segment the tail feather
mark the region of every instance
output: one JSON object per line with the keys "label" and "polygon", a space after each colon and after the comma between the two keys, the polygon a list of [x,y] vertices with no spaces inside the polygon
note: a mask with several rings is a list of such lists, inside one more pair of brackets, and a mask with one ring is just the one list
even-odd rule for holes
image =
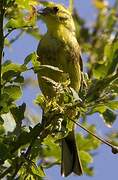
{"label": "tail feather", "polygon": [[62,176],[66,176],[65,177],[72,173],[73,172],[78,175],[80,175],[78,176],[82,175],[83,171],[80,159],[77,148],[75,139],[74,130],[73,131],[69,133],[67,137],[62,140],[62,156],[61,171]]}

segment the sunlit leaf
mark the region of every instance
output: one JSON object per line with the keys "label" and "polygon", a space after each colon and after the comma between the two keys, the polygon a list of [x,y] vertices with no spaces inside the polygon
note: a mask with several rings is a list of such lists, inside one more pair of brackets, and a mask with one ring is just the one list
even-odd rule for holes
{"label": "sunlit leaf", "polygon": [[54,142],[54,138],[53,138],[50,136],[49,136],[44,140],[43,144],[45,145],[44,152],[45,156],[48,157],[55,157],[57,159],[61,158],[60,157],[60,150],[59,145]]}
{"label": "sunlit leaf", "polygon": [[28,69],[24,66],[17,64],[10,62],[12,61],[7,61],[3,64],[2,69],[2,76],[3,80],[7,81],[7,82],[11,80],[12,78],[16,77],[15,81],[22,82],[23,82],[23,78],[24,77],[20,76],[20,72],[21,73],[27,70]]}
{"label": "sunlit leaf", "polygon": [[23,0],[21,4],[21,1],[20,0],[16,0],[17,5],[18,3],[19,8],[28,9],[32,8],[31,7],[31,6],[35,6],[39,3],[35,0]]}
{"label": "sunlit leaf", "polygon": [[12,70],[16,72],[22,72],[26,70],[27,68],[26,67],[19,64],[14,63],[11,61],[6,61],[3,65],[2,70],[2,74],[8,71]]}
{"label": "sunlit leaf", "polygon": [[45,107],[45,102],[46,104],[45,99],[46,98],[42,95],[38,95],[35,100],[35,103],[39,105],[40,105],[41,108]]}
{"label": "sunlit leaf", "polygon": [[31,167],[33,174],[34,174],[38,176],[39,177],[45,177],[45,174],[42,167],[41,166],[37,167],[33,166]]}
{"label": "sunlit leaf", "polygon": [[[32,62],[32,64],[33,62],[36,67],[36,65],[37,61],[36,63],[37,57],[37,56],[35,52],[34,52],[30,54],[25,58],[24,63],[24,65],[27,65],[31,60]],[[38,65],[39,65],[39,64],[38,63]]]}
{"label": "sunlit leaf", "polygon": [[84,151],[80,151],[80,154],[81,160],[86,162],[87,163],[92,163],[93,162],[93,158],[92,157],[89,153]]}
{"label": "sunlit leaf", "polygon": [[1,115],[3,120],[4,120],[4,128],[6,133],[11,132],[15,129],[16,125],[15,119],[14,119],[13,115],[9,112],[10,113],[3,114]]}
{"label": "sunlit leaf", "polygon": [[22,93],[20,86],[12,85],[8,85],[10,86],[6,86],[4,89],[4,93],[8,94],[10,99],[14,100],[18,100],[20,97],[21,99]]}
{"label": "sunlit leaf", "polygon": [[106,112],[104,111],[108,108],[104,105],[102,104],[98,105],[100,104],[96,105],[92,110],[92,113],[98,112],[101,113]]}
{"label": "sunlit leaf", "polygon": [[114,110],[118,110],[118,101],[110,101],[112,102],[108,102],[107,105],[110,109]]}
{"label": "sunlit leaf", "polygon": [[[89,135],[85,137],[81,134],[79,132],[77,135],[77,139],[78,149],[81,151],[82,150],[86,152],[87,151],[88,152],[94,149],[97,149],[99,147],[100,143],[98,140],[90,135]],[[90,131],[94,132],[96,131],[93,131],[91,128]]]}

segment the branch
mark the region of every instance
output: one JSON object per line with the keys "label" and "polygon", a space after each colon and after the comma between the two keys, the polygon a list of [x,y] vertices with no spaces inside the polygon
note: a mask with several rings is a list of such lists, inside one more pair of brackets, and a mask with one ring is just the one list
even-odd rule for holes
{"label": "branch", "polygon": [[4,3],[3,2],[5,1],[1,0],[0,1],[0,98],[1,96],[1,78],[2,64],[3,51],[4,45],[4,40],[3,27],[4,11]]}
{"label": "branch", "polygon": [[8,35],[11,34],[15,29],[16,31],[16,28],[12,28],[14,29],[11,29],[4,35],[4,39],[8,37],[6,36],[10,36]]}
{"label": "branch", "polygon": [[92,132],[83,126],[78,122],[75,121],[71,119],[72,123],[73,122],[78,126],[87,132],[100,141],[108,146],[112,148],[112,152],[113,154],[117,154],[118,152],[118,147],[112,144],[98,135]]}
{"label": "branch", "polygon": [[10,40],[10,44],[14,43],[15,41],[19,39],[19,38],[24,32],[21,30],[18,35],[17,35],[12,39]]}
{"label": "branch", "polygon": [[21,32],[24,30],[26,30],[30,28],[33,29],[33,26],[22,26],[20,27],[10,28],[6,34],[4,35],[4,39],[8,37],[14,30],[23,30]]}

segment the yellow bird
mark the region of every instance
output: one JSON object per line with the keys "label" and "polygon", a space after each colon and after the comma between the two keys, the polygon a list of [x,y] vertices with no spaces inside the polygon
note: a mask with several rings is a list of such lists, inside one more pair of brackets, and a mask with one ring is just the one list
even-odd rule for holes
{"label": "yellow bird", "polygon": [[[48,7],[44,8],[41,12],[39,12],[41,18],[46,24],[47,28],[47,32],[40,41],[37,49],[38,59],[42,65],[49,65],[57,67],[64,72],[69,74],[70,81],[70,86],[78,93],[80,88],[81,82],[82,61],[80,53],[80,48],[76,38],[75,31],[75,27],[71,13],[63,6],[59,4],[57,4],[51,3]],[[83,172],[81,163],[78,150],[76,144],[74,132],[74,127],[73,130],[63,139],[62,140],[62,154],[61,173],[63,176],[67,176],[71,173],[73,172],[78,175],[82,175],[82,171]],[[52,87],[48,86],[42,77],[43,76],[47,77],[57,82],[59,82],[62,77],[59,75],[53,72],[46,70],[42,70],[38,75],[38,80],[40,88],[42,92],[45,96],[49,98],[53,97],[55,92],[54,91]]]}

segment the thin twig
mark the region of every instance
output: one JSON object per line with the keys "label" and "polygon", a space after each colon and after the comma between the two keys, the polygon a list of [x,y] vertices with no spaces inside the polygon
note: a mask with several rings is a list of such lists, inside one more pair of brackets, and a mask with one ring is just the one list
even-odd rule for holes
{"label": "thin twig", "polygon": [[99,136],[99,135],[92,132],[83,126],[78,122],[75,121],[71,119],[72,123],[73,122],[78,126],[87,132],[100,141],[108,146],[112,148],[112,152],[115,154],[118,153],[118,147],[116,146],[115,146],[103,138]]}
{"label": "thin twig", "polygon": [[24,30],[20,31],[18,35],[17,35],[13,38],[10,40],[10,44],[14,43],[15,41],[19,39],[19,38],[24,32],[22,31]]}
{"label": "thin twig", "polygon": [[3,27],[4,11],[4,1],[2,0],[0,0],[0,99],[1,97],[1,78],[2,64],[3,52],[4,44],[4,40]]}
{"label": "thin twig", "polygon": [[20,29],[21,30],[22,28],[22,32],[24,30],[30,29],[28,28],[33,28],[33,26],[21,26],[23,27],[12,28],[4,35],[4,39],[8,37],[14,30],[19,30]]}
{"label": "thin twig", "polygon": [[4,39],[8,37],[6,36],[8,36],[15,30],[17,29],[15,28],[10,29],[4,36]]}

